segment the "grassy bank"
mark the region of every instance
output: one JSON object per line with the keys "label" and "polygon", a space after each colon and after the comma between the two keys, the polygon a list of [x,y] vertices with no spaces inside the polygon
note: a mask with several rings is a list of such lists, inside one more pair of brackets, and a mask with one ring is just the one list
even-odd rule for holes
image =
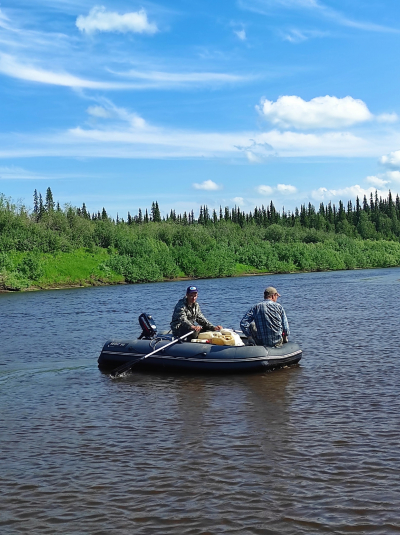
{"label": "grassy bank", "polygon": [[141,247],[134,256],[111,248],[82,248],[69,252],[44,253],[36,252],[16,252],[0,253],[0,289],[13,291],[33,289],[44,289],[77,286],[90,286],[129,283],[152,282],[185,278],[213,278],[265,273],[288,273],[400,266],[400,242],[359,240],[343,236],[323,243],[273,243],[264,241],[242,244],[236,247],[230,246],[212,247],[205,250],[182,249],[182,246],[173,247],[161,242],[154,242],[151,247]]}
{"label": "grassy bank", "polygon": [[197,220],[193,213],[178,215],[172,210],[169,217],[161,219],[157,202],[153,204],[151,214],[128,216],[127,221],[110,218],[105,210],[90,215],[83,203],[82,209],[65,206],[64,210],[53,202],[50,187],[44,204],[37,195],[33,212],[21,205],[16,205],[0,194],[0,290],[25,290],[31,288],[50,288],[68,286],[150,282],[188,278],[213,278],[262,273],[287,273],[400,266],[400,197],[393,200],[390,193],[387,199],[365,198],[361,204],[358,197],[354,206],[349,202],[346,211],[341,200],[338,207],[321,204],[318,211],[310,204],[291,213],[277,212],[271,202],[267,208],[261,207],[247,214],[237,208],[210,214],[206,206],[202,207]]}

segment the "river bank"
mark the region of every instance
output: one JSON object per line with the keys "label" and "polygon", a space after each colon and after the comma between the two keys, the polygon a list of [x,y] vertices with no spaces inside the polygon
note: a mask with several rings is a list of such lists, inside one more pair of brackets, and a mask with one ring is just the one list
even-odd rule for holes
{"label": "river bank", "polygon": [[395,267],[400,266],[400,242],[381,240],[379,241],[354,239],[339,236],[335,239],[319,243],[289,242],[291,243],[261,241],[254,243],[223,245],[209,249],[196,249],[179,246],[167,246],[161,242],[155,242],[154,251],[146,250],[146,244],[129,254],[122,254],[118,249],[96,247],[82,248],[67,252],[46,253],[37,251],[0,253],[0,291],[32,291],[37,290],[184,280],[207,279],[274,274],[316,272]]}
{"label": "river bank", "polygon": [[[70,282],[69,280],[61,281],[55,284],[51,283],[47,284],[43,283],[39,285],[31,285],[24,288],[8,288],[0,287],[0,293],[30,292],[45,290],[56,290],[82,288],[104,286],[126,285],[133,284],[143,284],[149,281],[135,282],[128,282],[124,280],[111,280],[107,279],[103,280],[99,279],[90,278],[85,280],[81,280],[76,282]],[[273,274],[270,272],[265,272],[257,270],[254,267],[254,271],[249,269],[238,271],[228,277],[259,276]],[[197,278],[186,276],[178,276],[180,277],[167,278],[153,282],[170,282],[195,280]],[[202,279],[213,278],[226,278],[222,276],[220,277],[201,277]],[[0,284],[4,283],[0,275]]]}
{"label": "river bank", "polygon": [[[22,288],[8,288],[0,287],[0,293],[31,292],[42,291],[72,289],[94,287],[139,284],[145,284],[150,281],[132,282],[128,282],[124,280],[105,280],[89,278],[89,279],[72,282],[68,280],[60,281],[55,284],[53,283],[36,285],[32,285]],[[291,274],[323,272],[338,271],[343,271],[342,269],[336,270],[328,269],[302,270],[279,272],[262,271],[255,269],[248,269],[237,271],[231,275],[216,277],[197,277],[199,279],[206,279],[246,277],[264,276],[268,275]],[[196,277],[182,276],[179,277],[169,278],[151,282],[172,282],[196,280]],[[348,270],[379,269],[379,266],[375,267],[364,267],[344,268]],[[0,285],[3,283],[0,273]],[[392,267],[400,267],[400,265],[393,265]]]}

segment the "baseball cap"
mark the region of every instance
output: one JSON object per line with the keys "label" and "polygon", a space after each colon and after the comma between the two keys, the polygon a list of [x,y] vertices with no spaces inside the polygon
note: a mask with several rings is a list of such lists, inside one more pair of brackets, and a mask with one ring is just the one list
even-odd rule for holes
{"label": "baseball cap", "polygon": [[195,286],[189,286],[187,289],[186,294],[194,293],[198,293],[198,288]]}

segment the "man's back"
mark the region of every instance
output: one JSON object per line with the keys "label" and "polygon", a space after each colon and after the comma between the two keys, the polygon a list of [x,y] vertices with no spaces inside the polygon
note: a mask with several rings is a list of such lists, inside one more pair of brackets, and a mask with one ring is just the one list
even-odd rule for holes
{"label": "man's back", "polygon": [[254,321],[257,330],[256,337],[257,343],[268,346],[274,346],[281,342],[283,333],[289,334],[289,327],[286,315],[284,309],[280,304],[269,299],[265,299],[252,307],[245,315],[240,323],[243,332],[249,336],[251,334],[250,324]]}

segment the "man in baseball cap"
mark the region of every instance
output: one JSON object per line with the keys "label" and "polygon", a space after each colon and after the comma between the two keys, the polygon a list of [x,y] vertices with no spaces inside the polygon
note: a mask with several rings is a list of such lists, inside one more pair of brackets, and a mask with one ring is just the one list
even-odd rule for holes
{"label": "man in baseball cap", "polygon": [[192,330],[194,333],[185,340],[189,341],[197,337],[199,331],[203,328],[207,331],[215,331],[223,328],[219,325],[215,326],[204,317],[197,302],[198,290],[197,286],[192,285],[187,288],[185,296],[179,300],[174,309],[171,325],[172,333],[174,337],[180,337]]}
{"label": "man in baseball cap", "polygon": [[269,286],[264,291],[264,300],[252,307],[243,317],[240,324],[242,331],[251,339],[253,338],[257,345],[263,345],[271,347],[280,347],[284,343],[288,341],[289,329],[289,324],[283,307],[276,301],[280,295],[275,287]]}

